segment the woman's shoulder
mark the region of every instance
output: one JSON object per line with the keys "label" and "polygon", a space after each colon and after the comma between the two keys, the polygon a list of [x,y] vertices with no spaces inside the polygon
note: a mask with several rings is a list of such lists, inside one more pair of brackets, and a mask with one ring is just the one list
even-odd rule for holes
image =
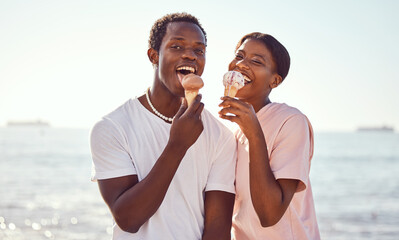
{"label": "woman's shoulder", "polygon": [[295,107],[289,105],[285,103],[271,103],[271,111],[275,113],[287,115],[304,115],[300,110]]}
{"label": "woman's shoulder", "polygon": [[302,117],[306,118],[306,117],[300,110],[285,103],[276,103],[274,102],[267,105],[258,112],[257,115],[259,120],[264,120],[269,122],[272,120],[279,122],[286,120],[295,116]]}

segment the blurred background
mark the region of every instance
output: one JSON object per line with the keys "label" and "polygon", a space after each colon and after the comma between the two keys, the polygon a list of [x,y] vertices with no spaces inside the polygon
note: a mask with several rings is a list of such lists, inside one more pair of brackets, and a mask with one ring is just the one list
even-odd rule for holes
{"label": "blurred background", "polygon": [[396,239],[399,234],[399,147],[398,75],[397,64],[399,33],[398,1],[252,1],[150,1],[137,3],[132,1],[0,1],[0,239],[110,239],[112,220],[95,183],[90,182],[91,160],[88,138],[90,128],[97,120],[132,97],[139,96],[152,84],[153,70],[146,54],[150,29],[155,20],[168,13],[185,11],[198,17],[208,35],[207,61],[203,78],[206,86],[201,90],[206,108],[216,115],[223,88],[221,79],[233,57],[236,43],[246,33],[257,31],[271,34],[284,44],[290,53],[292,65],[287,78],[271,95],[271,101],[283,102],[298,108],[309,117],[315,131],[315,152],[311,172],[316,208],[322,239]]}

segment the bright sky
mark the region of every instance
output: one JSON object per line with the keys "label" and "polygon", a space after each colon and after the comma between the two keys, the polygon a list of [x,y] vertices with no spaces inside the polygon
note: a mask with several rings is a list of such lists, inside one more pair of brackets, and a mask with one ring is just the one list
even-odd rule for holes
{"label": "bright sky", "polygon": [[234,47],[241,36],[249,32],[258,31],[271,34],[284,44],[290,53],[292,64],[288,77],[271,95],[271,101],[283,102],[298,108],[309,117],[316,131],[349,131],[361,126],[373,126],[390,125],[399,128],[399,75],[398,71],[399,41],[399,1],[390,0],[378,1],[261,1],[257,0],[235,1],[219,1],[211,0],[191,2],[187,1],[102,1],[96,0],[74,1],[38,0],[34,1],[0,1],[0,126],[4,126],[10,120],[45,120],[55,127],[70,127],[89,128],[102,116],[116,108],[130,98],[141,95],[152,83],[153,71],[146,54],[149,31],[155,20],[168,13],[185,11],[199,18],[208,35],[207,61],[203,78],[206,86],[201,90],[205,106],[216,116],[218,109],[219,97],[223,94],[222,77],[234,55]]}

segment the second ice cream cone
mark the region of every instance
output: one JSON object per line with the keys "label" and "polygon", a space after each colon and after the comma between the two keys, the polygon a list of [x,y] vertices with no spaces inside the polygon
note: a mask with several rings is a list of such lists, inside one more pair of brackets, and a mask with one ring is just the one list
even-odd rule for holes
{"label": "second ice cream cone", "polygon": [[226,96],[233,97],[233,99],[236,95],[238,91],[238,89],[234,86],[226,86],[225,88],[224,95]]}
{"label": "second ice cream cone", "polygon": [[234,71],[230,71],[223,75],[223,83],[225,87],[224,95],[227,96],[231,97],[235,97],[239,89],[243,87],[244,85],[244,79],[243,75],[239,72]]}

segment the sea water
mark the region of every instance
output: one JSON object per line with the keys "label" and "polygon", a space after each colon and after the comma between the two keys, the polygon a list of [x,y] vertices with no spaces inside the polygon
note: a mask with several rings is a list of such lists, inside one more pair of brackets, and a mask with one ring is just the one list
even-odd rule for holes
{"label": "sea water", "polygon": [[[111,238],[112,220],[108,209],[101,197],[97,184],[90,181],[91,159],[88,140],[89,130],[47,128],[11,127],[9,128],[0,128],[0,239],[26,240],[47,239],[84,240],[103,240]],[[315,151],[311,169],[311,178],[318,221],[322,239],[344,239],[352,240],[363,239],[388,240],[399,239],[399,134],[380,132],[355,132],[351,133],[315,133]]]}

